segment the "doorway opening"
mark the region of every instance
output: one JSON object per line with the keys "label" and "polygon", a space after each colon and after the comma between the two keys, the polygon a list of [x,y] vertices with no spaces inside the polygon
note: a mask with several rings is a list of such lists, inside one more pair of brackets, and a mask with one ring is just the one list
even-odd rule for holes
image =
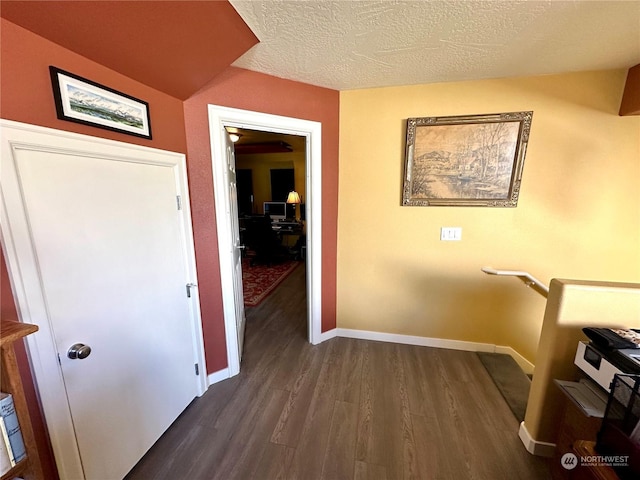
{"label": "doorway opening", "polygon": [[[296,269],[305,270],[306,246],[306,221],[304,200],[306,196],[306,137],[230,127],[225,127],[235,145],[236,193],[240,244],[245,247],[242,251],[242,282],[247,325],[251,325],[250,318],[259,323],[260,314],[254,308],[273,299],[272,295]],[[305,274],[297,276],[299,284],[288,286],[306,297]],[[306,338],[307,325],[305,321],[304,329]]]}
{"label": "doorway opening", "polygon": [[[307,276],[306,282],[307,300],[307,329],[309,342],[315,344],[320,342],[321,334],[321,260],[322,256],[321,231],[321,124],[317,122],[210,105],[209,110],[213,176],[221,276],[225,330],[228,360],[228,376],[235,376],[240,371],[240,346],[238,346],[236,309],[237,295],[233,288],[236,273],[230,260],[236,249],[243,246],[234,245],[234,239],[238,234],[233,228],[239,228],[238,222],[232,219],[228,184],[224,172],[227,154],[225,141],[228,135],[228,129],[245,130],[281,135],[297,136],[304,140],[304,179],[303,183],[306,195],[304,206],[306,237],[304,260]],[[261,210],[256,206],[256,210],[264,214],[264,201]],[[297,216],[301,213],[300,205],[296,205]],[[287,214],[286,209],[284,213],[285,221]]]}

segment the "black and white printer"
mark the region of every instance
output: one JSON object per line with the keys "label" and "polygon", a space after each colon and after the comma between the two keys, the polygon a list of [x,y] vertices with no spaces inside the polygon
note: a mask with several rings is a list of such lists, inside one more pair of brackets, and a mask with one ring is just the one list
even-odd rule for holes
{"label": "black and white printer", "polygon": [[640,374],[640,330],[617,330],[598,328],[584,328],[583,332],[588,336],[590,342],[579,342],[574,361],[575,365],[584,373],[583,377],[578,381],[553,380],[568,396],[587,416],[600,418],[604,416],[611,385],[616,374]]}
{"label": "black and white printer", "polygon": [[583,331],[591,342],[579,342],[574,362],[585,374],[609,393],[614,374],[640,374],[640,330],[624,329],[584,328]]}

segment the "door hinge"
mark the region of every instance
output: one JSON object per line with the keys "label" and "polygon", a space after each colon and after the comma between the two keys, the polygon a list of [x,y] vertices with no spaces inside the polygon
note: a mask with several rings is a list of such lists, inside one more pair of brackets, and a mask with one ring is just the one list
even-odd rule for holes
{"label": "door hinge", "polygon": [[195,366],[195,372],[196,376],[199,376],[199,367],[197,363],[193,366]]}
{"label": "door hinge", "polygon": [[186,283],[186,287],[187,297],[190,298],[191,298],[191,289],[197,287],[197,284],[192,283],[188,283],[187,285]]}
{"label": "door hinge", "polygon": [[182,204],[181,197],[179,194],[177,197],[176,195],[177,203],[177,208],[178,210],[182,210]]}

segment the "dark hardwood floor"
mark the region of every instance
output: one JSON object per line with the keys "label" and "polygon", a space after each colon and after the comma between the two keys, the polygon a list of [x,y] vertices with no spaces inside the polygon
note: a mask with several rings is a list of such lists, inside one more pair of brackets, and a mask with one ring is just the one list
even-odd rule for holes
{"label": "dark hardwood floor", "polygon": [[336,338],[314,347],[306,341],[305,271],[302,265],[262,304],[247,311],[245,350],[239,375],[210,387],[204,396],[195,400],[129,474],[126,480],[293,479],[440,479],[533,480],[549,478],[547,460],[527,454],[518,437],[518,423],[474,353],[341,338]]}

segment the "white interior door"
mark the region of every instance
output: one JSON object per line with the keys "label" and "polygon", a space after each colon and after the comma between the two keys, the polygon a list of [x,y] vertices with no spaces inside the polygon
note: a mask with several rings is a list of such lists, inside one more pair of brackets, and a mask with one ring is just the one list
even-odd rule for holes
{"label": "white interior door", "polygon": [[[2,191],[7,210],[3,212],[3,239],[7,244],[8,262],[17,294],[22,320],[41,325],[35,345],[38,352],[34,364],[56,456],[63,478],[77,478],[77,466],[68,466],[70,455],[65,451],[75,436],[84,479],[118,479],[128,472],[200,391],[194,365],[200,358],[192,322],[196,295],[187,296],[187,284],[195,278],[185,257],[185,238],[179,206],[179,165],[132,152],[117,156],[107,145],[103,154],[87,151],[88,144],[82,142],[68,150],[45,146],[2,142]],[[64,421],[60,421],[60,398],[50,400],[51,367],[43,334],[50,334],[64,389],[70,413],[73,434],[64,439]],[[84,359],[70,359],[66,352],[76,343],[88,345],[92,352]]]}
{"label": "white interior door", "polygon": [[241,243],[239,231],[237,195],[237,186],[234,147],[229,135],[225,132],[226,158],[226,162],[229,196],[229,205],[231,221],[232,251],[234,295],[235,299],[234,304],[236,320],[238,348],[238,362],[240,363],[242,357],[244,338],[246,320],[244,304],[243,286],[242,279],[242,252],[244,247]]}

